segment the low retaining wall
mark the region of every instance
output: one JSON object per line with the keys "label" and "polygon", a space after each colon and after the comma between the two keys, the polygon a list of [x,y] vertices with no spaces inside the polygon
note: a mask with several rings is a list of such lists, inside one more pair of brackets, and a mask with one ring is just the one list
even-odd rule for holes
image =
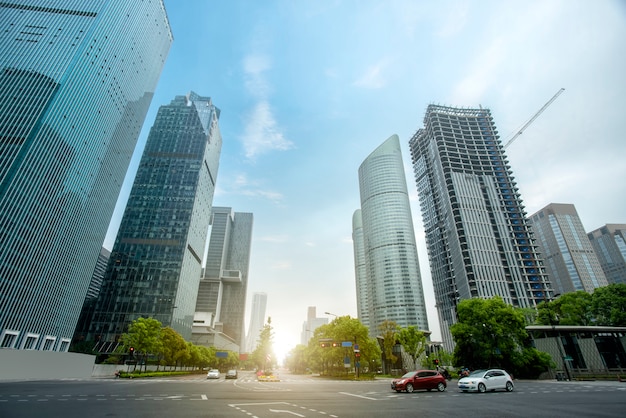
{"label": "low retaining wall", "polygon": [[37,380],[73,378],[91,378],[94,367],[95,356],[85,354],[62,352],[25,350],[0,349],[0,379],[5,380]]}

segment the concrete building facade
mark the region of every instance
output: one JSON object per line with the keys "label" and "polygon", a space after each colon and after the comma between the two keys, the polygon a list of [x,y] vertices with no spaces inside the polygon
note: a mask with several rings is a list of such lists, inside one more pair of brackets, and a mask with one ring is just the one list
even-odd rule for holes
{"label": "concrete building facade", "polygon": [[496,295],[501,296],[506,303],[518,307],[533,307],[554,295],[525,217],[524,206],[489,110],[482,108],[455,108],[429,104],[424,119],[424,127],[418,130],[409,142],[425,233],[432,279],[444,346],[450,352],[453,348],[453,340],[449,329],[457,320],[456,306],[461,300],[475,298],[490,298]]}

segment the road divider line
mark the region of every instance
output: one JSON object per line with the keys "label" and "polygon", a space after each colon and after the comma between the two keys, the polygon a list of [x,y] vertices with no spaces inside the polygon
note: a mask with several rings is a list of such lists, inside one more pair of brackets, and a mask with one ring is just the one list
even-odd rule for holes
{"label": "road divider line", "polygon": [[356,397],[369,400],[377,401],[378,399],[365,396],[361,395],[353,394],[345,392],[339,392],[339,393],[344,395]]}

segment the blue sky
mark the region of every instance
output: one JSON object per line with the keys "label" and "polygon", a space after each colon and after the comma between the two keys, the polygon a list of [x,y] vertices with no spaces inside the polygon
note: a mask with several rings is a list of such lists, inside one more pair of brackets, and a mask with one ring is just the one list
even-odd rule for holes
{"label": "blue sky", "polygon": [[626,143],[623,124],[626,119],[626,2],[617,0],[471,1],[374,1],[234,0],[226,2],[203,0],[164,0],[175,40],[162,74],[104,245],[111,248],[143,147],[158,107],[189,91],[212,97],[221,112],[220,122],[223,144],[214,205],[255,214],[248,293],[266,292],[278,353],[298,345],[308,306],[317,306],[318,317],[328,313],[356,316],[356,298],[351,230],[352,213],[359,207],[358,168],[365,158],[392,133],[400,136],[413,212],[430,325],[435,339],[440,335],[415,184],[407,141],[422,124],[427,104],[489,108],[504,142],[562,87],[566,90],[506,151],[529,215],[551,203],[574,203],[587,232],[609,223],[626,223]]}

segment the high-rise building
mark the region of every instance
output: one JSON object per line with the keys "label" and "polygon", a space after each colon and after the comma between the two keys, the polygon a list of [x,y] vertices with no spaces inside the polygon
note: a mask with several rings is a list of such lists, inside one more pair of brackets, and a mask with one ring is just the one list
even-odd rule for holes
{"label": "high-rise building", "polygon": [[68,349],[112,214],[156,85],[172,42],[172,35],[162,1],[106,0],[13,0],[0,2],[0,290],[0,348],[64,351]]}
{"label": "high-rise building", "polygon": [[260,335],[260,333],[265,323],[265,319],[267,302],[267,293],[255,292],[253,295],[252,306],[250,320],[245,346],[243,350],[245,352],[251,353],[256,349]]}
{"label": "high-rise building", "polygon": [[204,273],[199,285],[196,312],[209,312],[213,314],[214,326],[218,324],[223,333],[230,337],[242,348],[245,343],[245,329],[244,318],[253,223],[253,213],[234,212],[230,207],[214,207],[211,222],[211,231]]}
{"label": "high-rise building", "polygon": [[74,345],[83,341],[85,337],[85,332],[88,328],[100,291],[110,256],[111,252],[102,246],[100,254],[96,263],[88,290],[83,305],[76,328],[77,332],[73,340]]}
{"label": "high-rise building", "polygon": [[552,203],[527,218],[531,226],[553,288],[556,294],[561,294],[583,290],[592,294],[594,289],[608,284],[606,278],[576,210],[574,204],[562,204]]}
{"label": "high-rise building", "polygon": [[[355,249],[363,246],[363,256],[365,260],[365,279],[367,283],[367,304],[369,323],[369,332],[371,336],[378,335],[380,326],[386,321],[392,321],[403,327],[414,326],[421,330],[428,331],[428,323],[411,211],[399,139],[397,135],[392,135],[370,154],[358,168],[362,226],[362,234],[353,233],[354,241],[363,240],[354,244]],[[357,300],[357,304],[363,305],[363,301]],[[357,292],[357,299],[362,296]]]}
{"label": "high-rise building", "polygon": [[312,306],[313,307],[308,307],[307,314],[307,320],[303,323],[303,327],[301,335],[301,345],[307,345],[309,341],[312,337],[314,335],[315,329],[323,325],[328,324],[328,317],[321,318],[316,316],[316,307]]}
{"label": "high-rise building", "polygon": [[189,341],[191,336],[198,286],[202,270],[202,258],[207,238],[222,141],[218,123],[219,111],[208,97],[202,97],[192,92],[184,96],[177,96],[168,104],[160,107],[148,138],[119,228],[86,339],[105,343],[116,342],[121,334],[127,332],[127,325],[139,317],[151,317],[172,328]]}
{"label": "high-rise building", "polygon": [[524,207],[490,112],[486,109],[457,108],[429,105],[424,120],[424,128],[418,130],[409,142],[426,237],[431,273],[444,346],[448,350],[454,349],[449,327],[457,322],[456,306],[461,299],[488,298],[498,295],[511,306],[531,307],[553,296],[548,278],[538,254],[525,217]]}
{"label": "high-rise building", "polygon": [[357,315],[362,324],[369,329],[370,325],[369,308],[369,300],[368,285],[365,260],[365,243],[363,237],[363,223],[361,210],[357,209],[353,214],[352,223],[352,230],[353,246],[355,269],[355,282],[357,294]]}
{"label": "high-rise building", "polygon": [[607,224],[587,234],[594,249],[609,284],[626,284],[626,224]]}

